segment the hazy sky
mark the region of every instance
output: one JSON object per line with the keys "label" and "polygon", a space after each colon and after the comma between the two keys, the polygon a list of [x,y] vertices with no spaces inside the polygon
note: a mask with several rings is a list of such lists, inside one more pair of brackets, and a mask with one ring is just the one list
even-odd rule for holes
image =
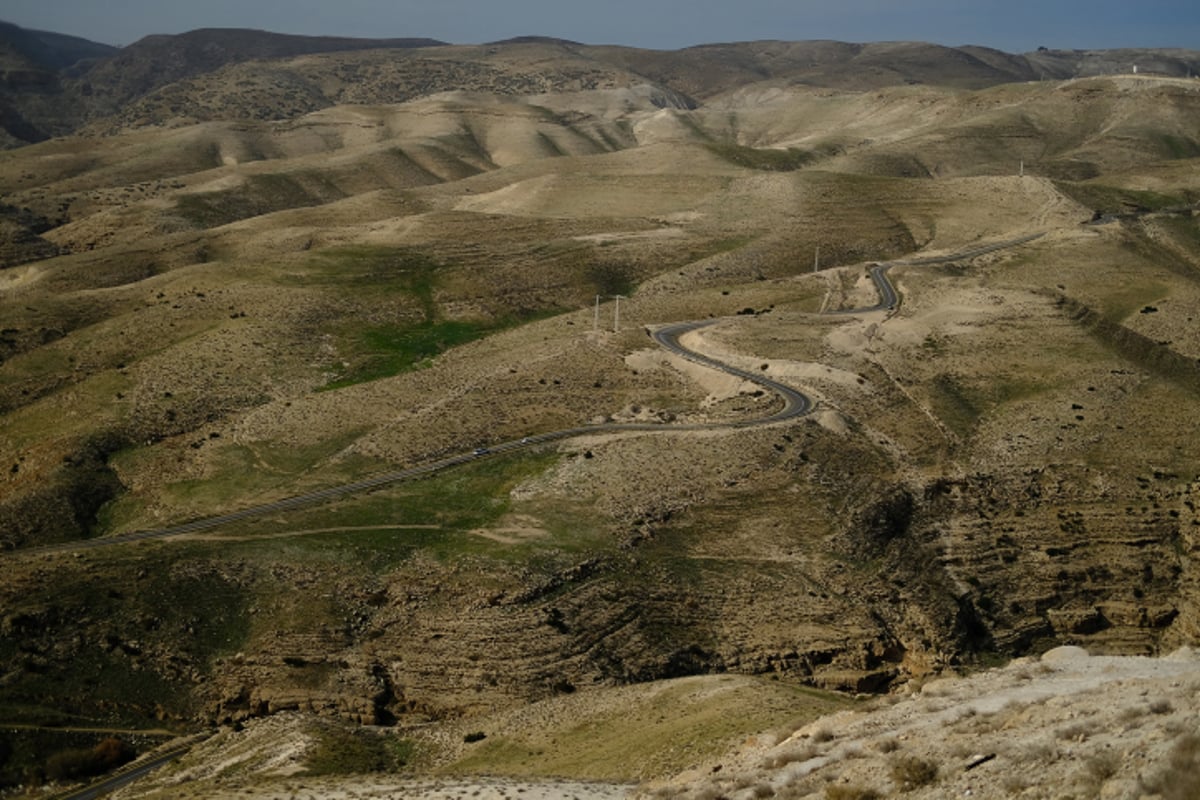
{"label": "hazy sky", "polygon": [[425,36],[457,43],[476,43],[523,35],[555,36],[594,44],[607,43],[666,49],[703,43],[763,39],[836,39],[845,41],[920,40],[950,45],[979,44],[1022,53],[1042,45],[1053,48],[1173,47],[1200,49],[1200,0],[744,0],[587,0],[225,0],[2,0],[0,19],[26,27],[72,34],[107,43],[127,44],[151,33],[177,33],[201,27],[247,27],[288,33],[383,37]]}

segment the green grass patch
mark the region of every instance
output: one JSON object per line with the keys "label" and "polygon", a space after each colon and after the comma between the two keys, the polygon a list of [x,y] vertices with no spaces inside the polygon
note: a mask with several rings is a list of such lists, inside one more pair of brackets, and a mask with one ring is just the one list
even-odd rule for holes
{"label": "green grass patch", "polygon": [[1195,158],[1200,156],[1200,143],[1190,137],[1180,136],[1172,134],[1162,134],[1157,137],[1160,147],[1164,155],[1171,159],[1177,160]]}
{"label": "green grass patch", "polygon": [[429,322],[412,326],[375,326],[355,331],[348,349],[352,352],[350,366],[345,368],[338,377],[321,387],[321,391],[333,390],[397,375],[429,365],[435,357],[454,347],[471,342],[516,323],[507,321],[494,323],[460,320]]}
{"label": "green grass patch", "polygon": [[1120,322],[1137,313],[1145,307],[1161,300],[1169,295],[1169,288],[1165,284],[1155,281],[1145,281],[1140,280],[1121,283],[1111,282],[1094,288],[1101,289],[1100,312],[1105,318],[1115,322]]}
{"label": "green grass patch", "polygon": [[410,764],[417,752],[413,741],[390,734],[358,729],[327,728],[318,733],[316,744],[305,757],[306,775],[344,775],[399,772]]}
{"label": "green grass patch", "polygon": [[[1177,217],[1168,217],[1157,220],[1157,225],[1168,232],[1172,239],[1188,250],[1193,259],[1192,263],[1200,263],[1200,219],[1189,216],[1181,216]],[[1200,266],[1190,270],[1194,273],[1200,272]]]}
{"label": "green grass patch", "polygon": [[[204,514],[213,514],[248,504],[255,496],[277,493],[282,487],[293,487],[298,491],[303,476],[349,445],[365,432],[361,428],[342,432],[327,439],[306,445],[290,445],[259,443],[253,445],[223,444],[206,478],[178,481],[162,488],[163,498],[180,510],[180,517],[191,518]],[[183,520],[147,519],[146,498],[136,494],[124,494],[102,508],[98,518],[98,530],[109,533],[160,526]],[[133,448],[114,455],[109,461],[119,473],[137,474],[153,468],[157,454],[152,448]],[[370,468],[378,468],[377,464],[339,464],[337,472],[326,468],[321,477],[327,482],[339,477],[347,481],[360,477]]]}
{"label": "green grass patch", "polygon": [[277,280],[286,285],[308,288],[334,288],[342,290],[366,290],[373,293],[388,292],[406,294],[415,299],[426,321],[434,319],[436,309],[434,295],[439,273],[449,268],[419,249],[366,245],[354,245],[322,249],[311,253],[299,266],[277,275]]}
{"label": "green grass patch", "polygon": [[945,372],[934,377],[930,384],[930,393],[929,397],[933,412],[947,427],[961,437],[967,438],[974,430],[981,415],[981,409],[977,399],[958,377]]}
{"label": "green grass patch", "polygon": [[134,383],[129,377],[114,371],[105,371],[70,386],[72,397],[70,408],[73,413],[64,415],[62,403],[53,398],[38,401],[0,416],[0,437],[6,439],[12,448],[22,448],[43,440],[51,433],[56,437],[84,437],[100,430],[117,426],[128,418],[130,400],[121,396],[129,392]]}
{"label": "green grass patch", "polygon": [[1106,214],[1128,213],[1132,211],[1158,211],[1195,202],[1194,196],[1189,192],[1170,194],[1118,187],[1095,183],[1082,183],[1064,181],[1056,183],[1056,187],[1062,192],[1079,203],[1098,212]]}
{"label": "green grass patch", "polygon": [[816,153],[796,148],[777,149],[773,148],[756,148],[739,145],[731,142],[714,142],[706,145],[710,151],[727,162],[743,167],[756,170],[785,172],[798,170],[816,161],[820,157]]}
{"label": "green grass patch", "polygon": [[[852,702],[834,695],[783,683],[740,676],[701,676],[646,686],[615,689],[609,693],[609,702],[591,702],[585,710],[573,709],[570,697],[545,703],[549,713],[561,702],[566,713],[546,714],[547,722],[540,728],[491,734],[470,748],[465,756],[444,770],[453,774],[495,774],[517,776],[569,776],[573,778],[613,781],[634,781],[673,773],[723,753],[749,736],[776,728],[788,733],[822,715],[851,706]],[[487,734],[487,722],[481,719],[476,726]]]}
{"label": "green grass patch", "polygon": [[[586,501],[532,501],[515,510],[511,492],[519,484],[550,469],[560,457],[553,453],[526,452],[502,457],[495,456],[426,478],[396,485],[361,496],[223,527],[220,534],[242,540],[223,545],[227,550],[252,555],[258,561],[276,559],[359,565],[377,573],[391,569],[422,552],[443,561],[453,561],[466,556],[506,561],[536,561],[543,552],[581,552],[602,544],[605,529],[600,517]],[[521,538],[515,544],[470,533],[495,526],[507,513],[517,510],[536,520],[544,535]]]}
{"label": "green grass patch", "polygon": [[371,246],[329,248],[315,254],[298,269],[282,278],[292,285],[394,293],[409,296],[419,309],[420,319],[409,323],[353,327],[343,326],[338,333],[340,360],[349,364],[336,370],[336,375],[322,390],[336,389],[393,376],[424,366],[446,350],[482,338],[486,335],[556,313],[551,309],[494,319],[442,319],[436,297],[437,289],[448,267],[419,250]]}

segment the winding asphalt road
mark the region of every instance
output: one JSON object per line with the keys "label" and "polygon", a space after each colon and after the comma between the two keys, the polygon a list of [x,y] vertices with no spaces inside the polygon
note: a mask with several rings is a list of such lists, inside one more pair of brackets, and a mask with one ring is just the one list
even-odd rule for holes
{"label": "winding asphalt road", "polygon": [[48,800],[95,800],[135,781],[181,756],[189,751],[192,745],[189,743],[138,761],[134,761],[110,775],[85,786],[51,796]]}
{"label": "winding asphalt road", "polygon": [[[798,390],[760,374],[734,367],[685,347],[678,341],[686,334],[722,322],[727,318],[669,324],[652,332],[653,340],[666,350],[689,360],[746,380],[773,392],[783,400],[783,408],[769,416],[736,422],[688,425],[642,424],[606,424],[578,427],[526,437],[468,453],[351,483],[303,494],[225,514],[213,516],[166,528],[14,551],[14,554],[36,554],[87,549],[169,537],[211,529],[229,523],[363,492],[383,486],[413,479],[492,455],[505,453],[582,435],[622,431],[644,431],[667,432],[695,430],[741,428],[771,424],[808,415],[815,407],[812,399]],[[930,265],[967,259],[1037,239],[1040,233],[946,256],[873,265],[869,271],[879,293],[879,303],[870,307],[836,312],[850,314],[885,310],[893,312],[899,303],[899,296],[886,274],[894,265]],[[92,800],[128,784],[188,751],[189,744],[159,754],[141,763],[135,763],[96,783],[56,796],[55,800]]]}
{"label": "winding asphalt road", "polygon": [[[162,539],[209,530],[231,523],[365,492],[385,486],[419,478],[495,454],[507,453],[578,436],[623,431],[670,432],[754,427],[794,419],[810,413],[814,407],[812,399],[798,390],[760,374],[729,365],[683,346],[679,341],[685,334],[725,321],[728,317],[666,325],[652,332],[652,337],[659,346],[686,359],[749,381],[775,394],[783,400],[783,408],[768,416],[729,423],[694,424],[612,423],[582,426],[530,436],[447,458],[349,483],[301,494],[223,514],[201,518],[174,526],[10,551],[9,556],[79,551],[155,539]],[[1031,241],[1040,237],[1039,233],[943,256],[875,264],[869,270],[881,299],[873,306],[831,313],[857,314],[883,310],[893,311],[899,303],[899,296],[886,274],[893,266],[925,266],[964,260]]]}

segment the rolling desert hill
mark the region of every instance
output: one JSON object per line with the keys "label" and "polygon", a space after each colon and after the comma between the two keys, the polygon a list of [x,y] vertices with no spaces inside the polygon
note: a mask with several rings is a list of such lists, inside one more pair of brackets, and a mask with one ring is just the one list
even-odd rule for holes
{"label": "rolling desert hill", "polygon": [[[128,101],[73,133],[0,152],[0,721],[53,738],[72,728],[221,733],[198,751],[231,765],[231,749],[287,729],[309,743],[272,767],[271,792],[318,773],[392,769],[421,776],[499,775],[655,782],[722,759],[749,736],[795,730],[865,694],[913,693],[929,680],[1075,645],[1106,656],[1159,656],[1195,645],[1200,626],[1195,559],[1197,516],[1200,262],[1200,81],[1158,74],[1076,75],[1099,67],[1084,54],[1035,54],[1056,79],[1028,80],[1034,57],[909,44],[753,43],[658,54],[531,38],[482,46],[371,48],[281,39],[266,59],[235,35],[220,57]],[[281,507],[186,535],[133,543],[120,538],[476,452],[454,468],[309,505]],[[648,334],[690,320],[711,320],[680,343],[721,363],[795,387],[816,402],[809,415],[755,426],[783,404],[763,386],[665,351]],[[50,743],[5,733],[0,781],[46,774]],[[249,773],[193,765],[198,786],[234,792]],[[900,301],[880,309],[869,270],[886,262]],[[621,749],[629,708],[638,708],[638,758]],[[885,785],[877,758],[847,778]],[[1165,72],[1195,55],[1161,53]],[[545,443],[536,437],[572,427],[584,432]],[[579,742],[604,742],[584,764]],[[1124,761],[1108,777],[1133,780]]]}
{"label": "rolling desert hill", "polygon": [[107,132],[129,127],[209,120],[290,119],[332,105],[397,103],[450,90],[480,90],[512,95],[652,85],[666,103],[693,106],[724,92],[755,84],[867,90],[908,84],[974,89],[1028,80],[1054,80],[1128,73],[1137,64],[1144,74],[1184,78],[1200,72],[1200,55],[1184,50],[1039,51],[1019,56],[977,46],[953,48],[916,42],[848,43],[830,41],[726,43],[663,51],[592,45],[533,36],[475,46],[453,45],[421,37],[366,39],[297,36],[242,29],[203,29],[176,35],[153,35],[117,50],[104,45],[22,29],[5,22],[0,41],[17,63],[8,67],[0,96],[5,147],[76,132],[88,126]]}

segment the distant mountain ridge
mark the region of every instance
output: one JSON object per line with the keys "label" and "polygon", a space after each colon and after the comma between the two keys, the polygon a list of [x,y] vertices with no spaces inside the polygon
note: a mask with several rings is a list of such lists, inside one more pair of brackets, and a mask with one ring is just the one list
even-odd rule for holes
{"label": "distant mountain ridge", "polygon": [[[246,29],[200,29],[177,35],[152,35],[119,49],[81,39],[0,23],[0,146],[13,147],[76,132],[89,123],[113,117],[112,123],[92,128],[104,132],[126,127],[192,119],[287,119],[338,103],[395,103],[444,91],[461,90],[514,94],[647,84],[692,104],[752,84],[808,85],[849,90],[868,90],[904,84],[925,84],[974,90],[1004,83],[1132,72],[1136,64],[1143,72],[1183,77],[1200,72],[1200,50],[1045,50],[1019,56],[980,46],[952,47],[916,42],[765,41],[700,45],[670,52],[609,45],[597,46],[539,36],[523,36],[476,46],[458,46],[420,37],[375,39],[301,36]],[[331,92],[322,87],[331,82],[343,88]],[[314,56],[326,59],[316,63],[302,60]]]}
{"label": "distant mountain ridge", "polygon": [[436,40],[420,38],[368,39],[336,37],[308,37],[242,29],[199,29],[178,35],[155,35],[146,37],[124,48],[112,58],[96,65],[83,77],[92,89],[93,97],[102,98],[101,110],[109,110],[170,83],[213,71],[227,65],[253,60],[276,60],[311,54],[368,50],[420,48],[447,44]]}
{"label": "distant mountain ridge", "polygon": [[119,52],[119,48],[78,37],[43,31],[25,29],[10,23],[0,21],[0,68],[7,70],[12,68],[14,56],[23,59],[31,66],[53,70],[65,70],[86,59],[96,59],[111,56]]}

